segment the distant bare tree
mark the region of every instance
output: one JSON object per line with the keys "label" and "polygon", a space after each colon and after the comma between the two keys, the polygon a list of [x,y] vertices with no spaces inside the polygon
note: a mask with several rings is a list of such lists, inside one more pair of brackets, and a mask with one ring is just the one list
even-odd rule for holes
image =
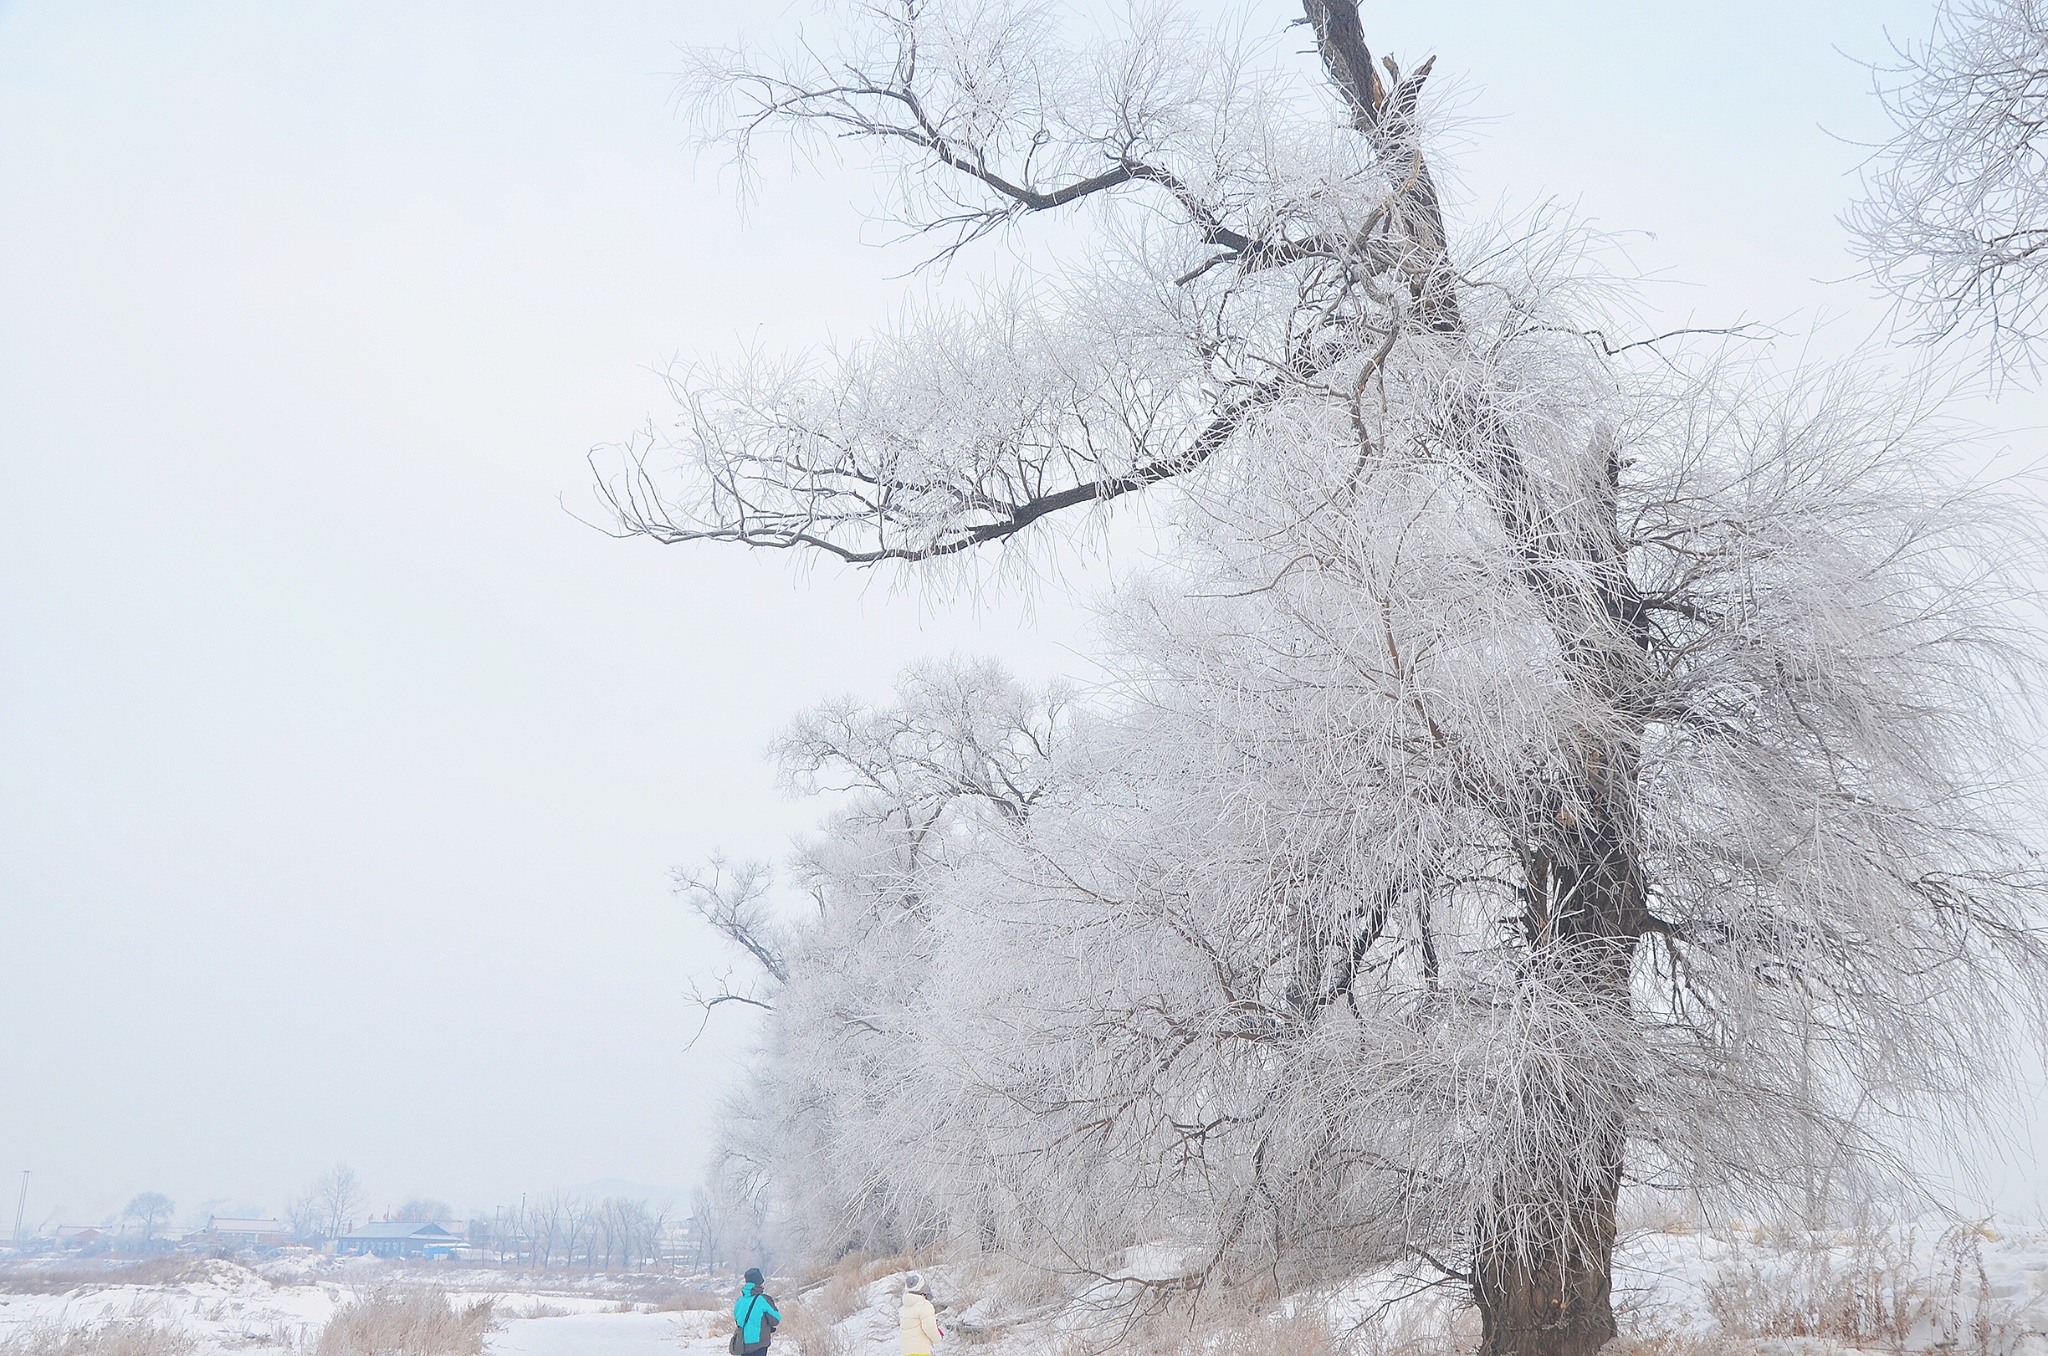
{"label": "distant bare tree", "polygon": [[621,1265],[626,1270],[638,1269],[641,1262],[652,1251],[652,1236],[658,1226],[655,1214],[645,1200],[614,1197],[605,1201],[605,1209],[617,1238]]}
{"label": "distant bare tree", "polygon": [[540,1266],[540,1249],[532,1210],[523,1196],[520,1205],[509,1209],[505,1213],[504,1235],[514,1249],[514,1260],[523,1265]]}
{"label": "distant bare tree", "polygon": [[642,1257],[658,1269],[669,1270],[671,1260],[665,1252],[665,1241],[670,1224],[673,1206],[667,1203],[656,1208],[650,1204],[647,1209]]}
{"label": "distant bare tree", "polygon": [[688,1223],[692,1247],[692,1266],[698,1270],[708,1270],[717,1266],[722,1259],[719,1246],[720,1238],[715,1198],[708,1188],[700,1186],[692,1190]]}
{"label": "distant bare tree", "polygon": [[365,1197],[359,1177],[353,1169],[344,1163],[337,1162],[335,1166],[316,1180],[310,1191],[319,1228],[327,1238],[337,1238],[347,1232],[357,1211],[362,1208]]}
{"label": "distant bare tree", "polygon": [[[623,1203],[617,1197],[608,1197],[600,1200],[592,1210],[591,1227],[591,1254],[593,1269],[613,1270],[614,1253],[624,1253],[626,1245],[625,1222],[620,1208]],[[598,1255],[602,1248],[601,1263]]]}
{"label": "distant bare tree", "polygon": [[593,1262],[590,1246],[592,1232],[592,1209],[588,1201],[579,1197],[562,1196],[560,1210],[566,1266],[574,1267],[579,1245],[583,1246],[586,1264]]}
{"label": "distant bare tree", "polygon": [[615,1259],[622,1270],[633,1270],[651,1250],[651,1235],[658,1227],[657,1217],[646,1201],[615,1196],[603,1199],[591,1210],[592,1247],[602,1247],[602,1267],[611,1270]]}
{"label": "distant bare tree", "polygon": [[160,1192],[146,1192],[137,1195],[129,1201],[123,1211],[123,1220],[134,1220],[142,1231],[145,1244],[153,1240],[156,1229],[175,1213],[175,1205],[170,1198]]}
{"label": "distant bare tree", "polygon": [[1989,340],[1991,361],[2002,371],[2018,363],[2033,369],[2036,344],[2048,334],[2048,7],[2039,0],[1942,0],[1928,40],[1897,49],[1898,65],[1877,72],[1878,93],[1896,129],[1864,168],[1864,197],[1845,218],[1876,281],[1902,304],[1905,316],[1924,340],[1981,335]]}
{"label": "distant bare tree", "polygon": [[288,1200],[284,1212],[283,1221],[287,1235],[297,1242],[310,1243],[324,1238],[325,1213],[314,1190],[310,1189]]}
{"label": "distant bare tree", "polygon": [[534,1266],[544,1270],[551,1266],[555,1252],[561,1245],[564,1227],[564,1202],[559,1192],[537,1199],[524,1211],[524,1225],[529,1239]]}
{"label": "distant bare tree", "polygon": [[536,1200],[527,1211],[536,1254],[536,1265],[545,1268],[551,1266],[556,1255],[560,1254],[564,1266],[573,1267],[577,1262],[580,1248],[584,1260],[594,1265],[594,1255],[589,1246],[595,1234],[595,1212],[589,1202],[558,1190]]}
{"label": "distant bare tree", "polygon": [[469,1217],[465,1226],[465,1235],[474,1254],[480,1259],[487,1253],[497,1253],[501,1264],[503,1260],[502,1252],[504,1240],[500,1232],[497,1217],[489,1215]]}

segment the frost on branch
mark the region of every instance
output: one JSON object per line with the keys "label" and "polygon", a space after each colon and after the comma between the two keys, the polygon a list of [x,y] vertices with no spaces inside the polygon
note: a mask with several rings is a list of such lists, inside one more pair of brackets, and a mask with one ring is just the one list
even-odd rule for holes
{"label": "frost on branch", "polygon": [[[800,859],[822,909],[770,1033],[760,1086],[728,1133],[761,1164],[761,1192],[784,1236],[821,1255],[959,1241],[1056,1268],[1120,1277],[1127,1250],[1172,1241],[1184,1284],[1329,1283],[1405,1257],[1469,1286],[1561,1250],[1612,1248],[1576,1206],[1630,1180],[1752,1210],[1860,1173],[1900,1174],[1898,1127],[1923,1137],[1991,1105],[2012,1017],[2039,1017],[2041,875],[2013,837],[2006,684],[2025,678],[2001,506],[1927,472],[1936,431],[1852,370],[1795,381],[1705,360],[1680,379],[1500,391],[1521,446],[1630,448],[1603,503],[1642,597],[1656,601],[1622,702],[1590,693],[1511,540],[1474,508],[1484,496],[1426,455],[1389,453],[1361,475],[1341,429],[1290,428],[1186,527],[1187,567],[1123,598],[1106,621],[1114,682],[1085,720],[1059,695],[1034,699],[987,668],[914,671],[893,708],[832,705],[803,718],[782,748],[796,787],[852,791]],[[1642,889],[1616,988],[1569,874],[1602,790],[1595,764],[1617,748],[1634,762],[1626,802]]]}
{"label": "frost on branch", "polygon": [[1864,167],[1864,198],[1845,218],[1875,281],[1901,303],[1908,321],[1925,340],[1975,336],[1987,339],[1993,367],[2034,366],[2034,347],[2048,326],[2048,75],[2048,10],[2037,0],[1944,0],[1927,43],[1899,49],[1899,66],[1878,72],[1878,92],[1896,130]]}
{"label": "frost on branch", "polygon": [[850,1247],[878,1252],[942,1236],[948,1210],[905,1167],[923,1147],[930,1113],[891,1123],[916,1075],[909,1065],[916,1001],[925,989],[938,945],[930,886],[955,871],[994,824],[1022,824],[1055,788],[1068,755],[1073,698],[1060,684],[1030,692],[991,663],[920,665],[903,674],[891,704],[879,707],[848,699],[826,703],[802,716],[774,747],[785,781],[795,791],[833,793],[836,809],[817,834],[801,843],[782,884],[804,899],[771,924],[788,943],[763,1050],[722,1123],[718,1159],[721,1175],[769,1214],[782,1243],[827,1257]]}
{"label": "frost on branch", "polygon": [[675,435],[641,439],[600,485],[621,534],[818,549],[852,562],[922,559],[1006,539],[1053,513],[1102,503],[1200,467],[1233,445],[1263,411],[1345,387],[1404,331],[1443,336],[1459,330],[1457,289],[1417,115],[1428,63],[1404,76],[1391,61],[1376,68],[1344,6],[1311,5],[1327,71],[1338,72],[1344,125],[1332,126],[1325,90],[1194,31],[1163,9],[1126,11],[1121,26],[1076,47],[1044,8],[954,2],[881,7],[861,13],[840,53],[803,50],[778,64],[741,53],[708,62],[700,82],[734,151],[744,159],[763,130],[856,145],[897,177],[904,221],[947,238],[943,254],[1021,218],[1088,206],[1104,236],[1101,268],[1060,277],[1029,277],[973,308],[927,314],[845,351],[690,370],[675,381],[683,416]]}

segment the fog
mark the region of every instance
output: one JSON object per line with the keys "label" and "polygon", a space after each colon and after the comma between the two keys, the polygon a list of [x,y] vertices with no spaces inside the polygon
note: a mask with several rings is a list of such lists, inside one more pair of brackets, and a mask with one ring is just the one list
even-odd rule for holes
{"label": "fog", "polygon": [[[816,810],[780,798],[761,749],[798,709],[840,691],[876,692],[918,655],[991,651],[1030,676],[1083,670],[1089,565],[1033,591],[922,593],[896,576],[612,540],[588,525],[588,450],[665,413],[660,368],[674,357],[856,333],[894,308],[915,254],[873,246],[870,186],[852,170],[771,174],[745,217],[719,161],[692,152],[673,97],[684,44],[732,41],[749,7],[700,3],[186,4],[0,3],[0,954],[0,1173],[32,1169],[28,1219],[96,1220],[138,1190],[270,1210],[339,1158],[364,1175],[374,1211],[419,1192],[484,1210],[528,1192],[607,1179],[682,1188],[697,1179],[715,1099],[748,1042],[744,1019],[721,1017],[693,1049],[687,980],[722,962],[668,893],[667,870],[714,851],[773,856]],[[1465,213],[1553,197],[1616,232],[1655,283],[1648,328],[1759,319],[1842,348],[1881,324],[1834,223],[1879,115],[1857,63],[1928,22],[1921,3],[1520,4],[1381,5],[1374,44],[1457,76]],[[2015,396],[1977,412],[1997,427],[1986,446],[2035,456],[2038,400]],[[763,6],[747,22],[765,34],[812,12]],[[1298,11],[1261,0],[1245,22],[1274,28]],[[1992,1169],[2029,1194],[2031,1168]]]}

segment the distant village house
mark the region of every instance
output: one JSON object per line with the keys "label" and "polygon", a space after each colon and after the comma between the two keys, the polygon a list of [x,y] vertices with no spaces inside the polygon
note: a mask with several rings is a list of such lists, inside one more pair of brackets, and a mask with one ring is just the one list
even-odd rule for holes
{"label": "distant village house", "polygon": [[201,1236],[206,1246],[233,1249],[239,1249],[247,1247],[270,1248],[281,1246],[284,1241],[284,1231],[281,1221],[274,1219],[256,1219],[211,1217]]}
{"label": "distant village house", "polygon": [[338,1255],[373,1256],[395,1258],[420,1258],[435,1260],[450,1258],[462,1240],[435,1222],[371,1222],[336,1240],[335,1249]]}

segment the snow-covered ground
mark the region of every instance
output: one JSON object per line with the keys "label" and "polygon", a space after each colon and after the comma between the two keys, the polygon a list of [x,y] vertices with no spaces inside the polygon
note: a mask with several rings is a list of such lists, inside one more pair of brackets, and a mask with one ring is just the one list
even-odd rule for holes
{"label": "snow-covered ground", "polygon": [[687,1321],[716,1315],[600,1312],[517,1320],[491,1337],[486,1350],[504,1356],[668,1356],[680,1351],[716,1356],[726,1351],[725,1331],[709,1332],[703,1322]]}
{"label": "snow-covered ground", "polygon": [[159,1284],[80,1284],[59,1293],[0,1293],[0,1346],[29,1329],[102,1327],[110,1323],[148,1323],[189,1337],[193,1356],[232,1352],[240,1356],[304,1356],[338,1308],[386,1287],[439,1286],[459,1305],[490,1299],[496,1321],[485,1350],[495,1356],[721,1356],[728,1324],[719,1310],[664,1310],[607,1292],[630,1288],[587,1283],[557,1288],[505,1284],[489,1271],[422,1276],[383,1266],[276,1269],[270,1275],[228,1260],[195,1261],[184,1276]]}
{"label": "snow-covered ground", "polygon": [[[1617,1258],[1615,1297],[1625,1334],[1648,1339],[1661,1350],[1700,1353],[1735,1348],[1762,1356],[1821,1356],[1848,1351],[1923,1352],[1951,1356],[2048,1356],[2048,1229],[1924,1226],[1815,1235],[1728,1228],[1710,1232],[1676,1227],[1629,1236]],[[437,1286],[460,1305],[490,1299],[495,1320],[486,1356],[721,1356],[731,1322],[723,1309],[660,1307],[714,1301],[652,1278],[512,1278],[489,1270],[419,1273],[378,1263],[254,1268],[207,1260],[157,1284],[77,1284],[62,1293],[24,1293],[36,1287],[2,1273],[0,1356],[15,1348],[9,1337],[35,1331],[144,1322],[183,1333],[191,1356],[309,1356],[322,1328],[342,1305],[396,1287]],[[783,1296],[789,1320],[777,1356],[894,1356],[897,1278],[869,1272]],[[1405,1338],[1433,1339],[1417,1351],[1454,1352],[1472,1326],[1445,1289],[1416,1294],[1418,1277],[1368,1277],[1332,1296],[1300,1297],[1289,1309],[1324,1311],[1340,1330],[1371,1314],[1384,1334],[1377,1351],[1398,1350]],[[943,1309],[980,1327],[985,1356],[1041,1350],[1088,1321],[1074,1305],[1024,1315],[961,1272],[935,1268]]]}
{"label": "snow-covered ground", "polygon": [[[1809,1233],[1732,1226],[1712,1231],[1679,1227],[1626,1234],[1616,1254],[1614,1301],[1623,1336],[1646,1340],[1652,1348],[1704,1351],[1733,1348],[1752,1353],[1877,1351],[1971,1356],[2048,1356],[2048,1230],[1992,1224],[1960,1225],[1931,1222],[1901,1227]],[[1368,1317],[1406,1335],[1476,1326],[1470,1314],[1460,1317],[1456,1290],[1422,1288],[1427,1276],[1411,1273],[1366,1278],[1332,1298],[1328,1308],[1339,1329]]]}
{"label": "snow-covered ground", "polygon": [[[1896,1351],[1993,1353],[1997,1356],[2048,1356],[2048,1230],[1986,1222],[1972,1225],[1929,1223],[1903,1228],[1790,1235],[1766,1230],[1663,1231],[1632,1237],[1617,1256],[1616,1304],[1640,1330],[1708,1336],[1720,1333],[1764,1342],[1836,1338],[1834,1343]],[[1859,1331],[1864,1340],[1842,1341],[1842,1330]]]}

